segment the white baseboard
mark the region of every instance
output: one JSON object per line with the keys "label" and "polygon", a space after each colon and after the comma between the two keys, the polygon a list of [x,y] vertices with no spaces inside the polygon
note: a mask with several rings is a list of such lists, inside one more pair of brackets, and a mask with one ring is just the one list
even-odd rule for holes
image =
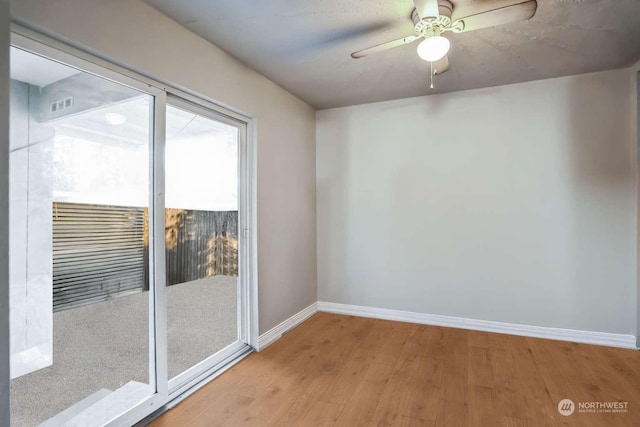
{"label": "white baseboard", "polygon": [[527,325],[445,316],[378,308],[326,302],[319,301],[318,306],[318,311],[325,312],[398,321],[482,331],[532,337],[566,341],[632,349],[637,349],[635,336],[631,335],[597,332]]}
{"label": "white baseboard", "polygon": [[258,337],[258,347],[257,352],[262,350],[280,338],[285,333],[299,325],[313,315],[318,312],[318,303],[316,302],[292,316],[268,331]]}

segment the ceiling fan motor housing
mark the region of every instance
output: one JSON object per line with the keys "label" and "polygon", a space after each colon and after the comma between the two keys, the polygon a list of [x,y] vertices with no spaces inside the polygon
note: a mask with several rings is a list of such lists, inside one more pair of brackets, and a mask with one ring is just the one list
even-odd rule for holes
{"label": "ceiling fan motor housing", "polygon": [[416,9],[413,10],[411,17],[414,24],[414,28],[417,35],[428,36],[434,32],[434,27],[439,29],[438,33],[446,31],[453,31],[455,32],[463,30],[459,28],[456,22],[452,27],[452,17],[453,6],[451,2],[447,0],[438,0],[439,17],[420,17]]}

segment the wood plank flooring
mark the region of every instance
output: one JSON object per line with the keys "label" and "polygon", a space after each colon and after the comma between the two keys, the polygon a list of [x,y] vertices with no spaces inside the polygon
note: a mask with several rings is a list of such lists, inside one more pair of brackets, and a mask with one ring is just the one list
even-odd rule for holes
{"label": "wood plank flooring", "polygon": [[[588,345],[322,313],[318,313],[262,352],[251,355],[152,423],[153,427],[176,426],[427,426],[529,427],[562,426],[596,427],[611,426],[640,427],[640,352],[636,351]],[[583,413],[576,409],[572,415],[562,416],[557,409],[559,400],[570,398],[577,406],[579,402],[619,401],[628,402],[627,413]]]}

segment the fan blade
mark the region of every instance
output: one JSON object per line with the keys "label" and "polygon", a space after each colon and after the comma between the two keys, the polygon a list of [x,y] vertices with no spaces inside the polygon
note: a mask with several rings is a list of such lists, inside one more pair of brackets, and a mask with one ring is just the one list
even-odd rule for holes
{"label": "fan blade", "polygon": [[461,32],[466,32],[484,28],[496,26],[516,21],[520,21],[529,19],[535,15],[537,8],[537,0],[529,0],[518,3],[479,13],[462,18],[454,17],[453,22],[462,21],[465,25]]}
{"label": "fan blade", "polygon": [[419,36],[408,36],[403,38],[381,44],[365,49],[355,52],[351,54],[352,58],[360,58],[383,51],[389,49],[411,43],[416,40],[420,38]]}
{"label": "fan blade", "polygon": [[445,55],[443,58],[433,63],[433,69],[434,75],[439,75],[449,70],[450,68],[449,59],[448,61],[448,56]]}
{"label": "fan blade", "polygon": [[439,9],[438,0],[414,0],[415,7],[419,17],[422,19],[429,17],[439,18]]}

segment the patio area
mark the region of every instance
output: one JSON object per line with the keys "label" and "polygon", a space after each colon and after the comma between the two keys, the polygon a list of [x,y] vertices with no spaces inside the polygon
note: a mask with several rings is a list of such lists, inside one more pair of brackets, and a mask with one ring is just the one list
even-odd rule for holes
{"label": "patio area", "polygon": [[[94,304],[53,313],[53,365],[11,380],[11,414],[13,427],[36,426],[88,396],[102,389],[114,390],[131,381],[149,384],[149,292],[143,292]],[[237,340],[237,276],[215,276],[167,287],[168,333],[168,360],[169,378],[173,377]]]}

